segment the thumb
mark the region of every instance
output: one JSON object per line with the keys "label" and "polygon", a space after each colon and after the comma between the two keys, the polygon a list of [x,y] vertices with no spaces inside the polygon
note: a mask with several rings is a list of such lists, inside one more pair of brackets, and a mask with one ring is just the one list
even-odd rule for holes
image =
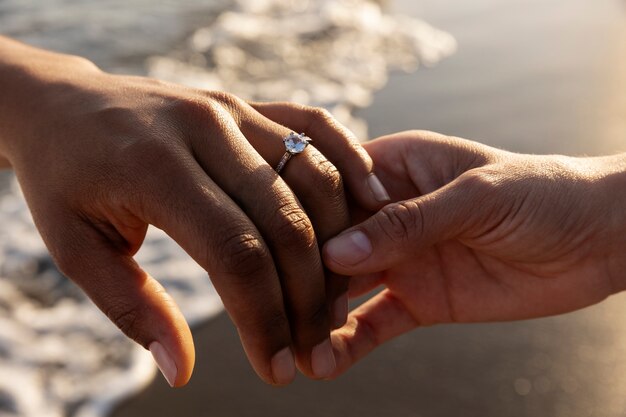
{"label": "thumb", "polygon": [[49,245],[55,261],[62,272],[80,286],[96,305],[129,337],[151,352],[159,368],[170,385],[176,387],[185,385],[191,377],[195,359],[195,354],[191,332],[186,321],[175,302],[158,282],[139,267],[130,255],[120,251],[104,239],[102,235],[86,224],[80,224],[71,229],[67,228],[63,234],[62,245]]}
{"label": "thumb", "polygon": [[427,195],[387,205],[378,212],[360,224],[348,229],[326,243],[323,249],[323,259],[328,268],[337,273],[350,276],[373,273],[385,270],[401,262],[415,257],[417,251],[427,248],[439,242],[458,237],[470,226],[469,217],[473,211],[470,206],[472,198],[468,198],[466,190],[456,180],[440,189]]}

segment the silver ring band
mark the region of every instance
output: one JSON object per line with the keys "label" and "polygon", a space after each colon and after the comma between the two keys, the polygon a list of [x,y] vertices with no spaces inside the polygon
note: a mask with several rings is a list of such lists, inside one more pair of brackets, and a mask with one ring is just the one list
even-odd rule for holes
{"label": "silver ring band", "polygon": [[275,170],[278,173],[280,173],[285,166],[288,161],[290,160],[293,155],[293,154],[289,152],[285,152],[285,153],[278,164]]}

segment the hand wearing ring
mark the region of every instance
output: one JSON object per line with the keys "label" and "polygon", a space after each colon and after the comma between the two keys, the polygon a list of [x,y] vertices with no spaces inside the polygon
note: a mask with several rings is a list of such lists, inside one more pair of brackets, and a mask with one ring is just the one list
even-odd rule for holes
{"label": "hand wearing ring", "polygon": [[[207,271],[238,331],[250,362],[264,381],[285,385],[295,377],[295,365],[308,377],[323,378],[333,372],[334,358],[329,339],[331,327],[345,321],[347,305],[345,281],[332,279],[325,273],[318,247],[349,225],[345,191],[370,210],[381,207],[386,197],[376,185],[371,159],[346,129],[320,109],[285,103],[250,104],[228,93],[203,91],[137,77],[108,74],[87,61],[39,50],[0,37],[0,158],[13,166],[36,224],[59,269],[82,288],[110,319],[136,342],[151,350],[171,386],[182,386],[189,380],[195,359],[191,334],[182,314],[162,287],[135,262],[133,256],[142,244],[149,223],[165,231]],[[286,149],[278,142],[292,131],[306,131],[316,142],[296,160],[297,168],[277,175],[274,169]]]}

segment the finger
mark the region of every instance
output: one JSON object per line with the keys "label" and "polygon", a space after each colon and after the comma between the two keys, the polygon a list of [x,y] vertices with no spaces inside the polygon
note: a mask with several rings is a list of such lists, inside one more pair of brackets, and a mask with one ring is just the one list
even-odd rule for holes
{"label": "finger", "polygon": [[[310,145],[304,153],[292,158],[281,173],[284,180],[295,193],[312,222],[319,245],[318,252],[325,242],[350,226],[350,218],[341,178],[337,170],[314,146]],[[342,326],[347,318],[348,308],[348,302],[346,294],[348,290],[348,278],[326,269],[326,292],[332,317],[332,324],[334,328]],[[281,137],[279,132],[284,131],[283,127],[276,125],[268,128],[276,139]]]}
{"label": "finger", "polygon": [[349,229],[327,243],[323,249],[323,256],[326,266],[335,272],[347,275],[356,275],[381,271],[415,256],[418,250],[429,247],[435,244],[461,235],[472,226],[479,211],[474,209],[478,202],[476,198],[472,198],[471,189],[464,186],[466,180],[458,179],[442,188],[425,196],[388,205],[361,224]]}
{"label": "finger", "polygon": [[502,151],[474,142],[459,138],[447,136],[433,132],[412,130],[405,132],[400,132],[374,139],[363,144],[364,148],[376,163],[377,174],[389,192],[393,201],[405,200],[432,192],[458,177],[466,171],[483,166],[490,162],[498,160]]}
{"label": "finger", "polygon": [[[285,168],[282,174],[284,179],[295,192],[312,222],[319,244],[318,253],[326,241],[350,226],[350,219],[346,200],[344,194],[341,178],[334,166],[318,151],[314,147],[310,147],[302,157],[294,158]],[[347,277],[325,270],[326,292],[332,316],[332,324],[334,328],[341,327],[347,319],[348,307],[347,293],[349,281]]]}
{"label": "finger", "polygon": [[137,197],[129,203],[142,219],[162,229],[169,235],[207,271],[241,337],[242,344],[252,366],[261,379],[270,384],[284,385],[292,381],[295,376],[295,367],[289,321],[285,307],[280,282],[271,253],[259,231],[235,202],[218,186],[207,175],[197,162],[183,153],[169,152],[158,157],[158,167],[165,175],[154,175],[159,181],[155,184],[153,179],[147,178],[138,186],[150,191]]}
{"label": "finger", "polygon": [[359,297],[368,293],[383,285],[384,273],[380,272],[375,273],[350,277],[349,284],[349,292],[348,294],[350,299]]}
{"label": "finger", "polygon": [[[212,109],[213,114],[207,125],[212,127],[209,133],[205,132],[191,138],[194,154],[205,171],[233,198],[257,227],[273,256],[281,279],[273,278],[282,285],[282,293],[289,316],[294,344],[299,367],[307,376],[324,379],[335,367],[329,338],[330,334],[329,315],[324,278],[324,271],[317,242],[311,222],[290,189],[242,134],[232,117],[225,109],[218,110]],[[268,284],[258,282],[257,286]],[[272,334],[266,333],[265,338]]]}
{"label": "finger", "polygon": [[386,190],[374,172],[372,160],[351,132],[337,121],[328,111],[320,108],[305,106],[293,103],[254,103],[250,105],[266,117],[292,130],[304,133],[315,140],[315,146],[338,168],[351,192],[360,204],[366,208],[372,210],[378,209],[390,199]]}
{"label": "finger", "polygon": [[333,377],[340,375],[378,346],[393,338],[416,328],[419,324],[404,306],[401,301],[388,290],[384,290],[350,313],[347,325],[333,332],[332,337],[335,355],[337,362],[337,367]]}
{"label": "finger", "polygon": [[[187,323],[175,302],[157,281],[147,274],[135,263],[130,254],[117,250],[105,236],[85,222],[77,220],[74,224],[66,225],[53,236],[62,239],[63,245],[49,245],[60,270],[81,287],[94,302],[128,337],[150,350],[163,375],[171,386],[178,387],[185,385],[191,376],[195,359],[195,354],[192,336]],[[72,213],[63,213],[67,217]]]}
{"label": "finger", "polygon": [[[311,144],[302,153],[292,157],[281,172],[281,176],[295,193],[313,224],[318,243],[322,245],[329,239],[349,227],[351,223],[341,175],[333,164]],[[289,129],[265,117],[250,107],[246,106],[241,109],[241,119],[242,131],[261,155],[273,167],[286,151],[281,139],[291,133]],[[347,278],[327,270],[326,279],[326,291],[331,308],[333,328],[341,327],[347,318],[348,306],[347,296],[348,284]]]}

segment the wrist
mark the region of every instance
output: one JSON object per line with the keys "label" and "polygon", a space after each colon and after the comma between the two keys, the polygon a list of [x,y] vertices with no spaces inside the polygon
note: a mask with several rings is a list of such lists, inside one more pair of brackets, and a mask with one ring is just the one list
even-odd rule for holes
{"label": "wrist", "polygon": [[13,151],[20,143],[33,134],[38,124],[46,119],[50,106],[55,106],[53,98],[56,94],[78,78],[77,73],[86,71],[93,73],[100,72],[94,64],[85,59],[74,56],[55,53],[28,46],[4,37],[0,36],[0,104],[0,168],[10,167]]}

